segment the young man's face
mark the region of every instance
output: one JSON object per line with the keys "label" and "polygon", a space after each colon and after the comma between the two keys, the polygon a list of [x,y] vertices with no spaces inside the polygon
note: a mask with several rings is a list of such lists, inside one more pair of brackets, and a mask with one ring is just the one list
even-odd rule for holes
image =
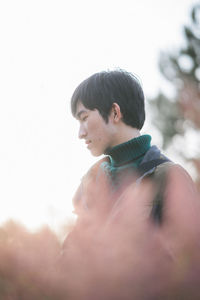
{"label": "young man's face", "polygon": [[112,122],[110,116],[107,124],[100,114],[98,110],[90,110],[85,107],[81,102],[78,102],[77,106],[76,115],[77,120],[79,120],[80,124],[79,133],[79,137],[80,139],[84,139],[88,149],[91,151],[92,155],[97,156],[98,156],[104,153],[106,149],[115,146],[115,140],[114,135],[115,129]]}

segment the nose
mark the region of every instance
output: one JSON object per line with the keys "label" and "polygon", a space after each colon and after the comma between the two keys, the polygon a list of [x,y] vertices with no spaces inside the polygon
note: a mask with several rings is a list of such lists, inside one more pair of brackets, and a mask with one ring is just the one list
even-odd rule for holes
{"label": "nose", "polygon": [[79,128],[78,137],[81,139],[85,138],[87,134],[85,127],[81,124]]}

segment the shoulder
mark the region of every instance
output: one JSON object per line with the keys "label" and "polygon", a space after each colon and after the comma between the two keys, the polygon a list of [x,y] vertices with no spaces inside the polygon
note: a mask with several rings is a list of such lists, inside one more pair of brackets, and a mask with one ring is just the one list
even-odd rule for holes
{"label": "shoulder", "polygon": [[170,162],[166,162],[157,166],[152,174],[151,178],[155,183],[158,186],[162,188],[160,189],[164,189],[168,182],[172,180],[171,178],[178,177],[176,178],[180,178],[181,182],[187,186],[183,187],[190,186],[190,188],[194,189],[196,188],[194,183],[191,177],[187,171],[180,165],[169,161]]}
{"label": "shoulder", "polygon": [[[175,192],[178,195],[182,193],[186,196],[187,194],[187,199],[193,198],[196,192],[196,188],[194,183],[191,177],[183,167],[179,165],[169,161],[162,164],[158,165],[150,175],[150,179],[151,179],[154,185],[155,191],[154,197],[152,203],[152,208],[151,215],[156,222],[161,223],[163,219],[163,215],[164,211],[166,212],[166,207],[174,206],[176,201],[174,196]],[[178,196],[179,199],[182,198]],[[170,200],[173,199],[173,201]]]}
{"label": "shoulder", "polygon": [[82,177],[81,182],[77,190],[76,191],[74,196],[72,200],[74,208],[74,212],[75,214],[79,214],[79,210],[81,209],[85,209],[87,210],[89,202],[90,202],[89,199],[94,198],[94,195],[93,195],[95,191],[94,187],[98,178],[99,178],[102,172],[101,168],[101,164],[106,161],[108,161],[108,157],[103,157],[103,158],[99,160],[90,167],[86,174]]}
{"label": "shoulder", "polygon": [[180,165],[170,161],[159,165],[155,168],[154,174],[154,178],[157,179],[159,179],[163,177],[170,176],[170,174],[176,173],[177,175],[183,177],[191,183],[194,184],[192,179],[188,172]]}
{"label": "shoulder", "polygon": [[[170,170],[176,166],[178,166],[178,165],[170,161],[166,162],[165,162],[157,166],[154,171],[154,175],[153,175],[155,179],[158,179],[162,177],[167,175]],[[183,169],[181,166],[180,167]]]}
{"label": "shoulder", "polygon": [[99,178],[99,175],[102,171],[101,165],[105,162],[108,162],[108,157],[103,157],[103,158],[99,160],[91,166],[87,172],[82,178],[81,182],[85,185],[91,182],[91,181],[95,181],[98,176]]}

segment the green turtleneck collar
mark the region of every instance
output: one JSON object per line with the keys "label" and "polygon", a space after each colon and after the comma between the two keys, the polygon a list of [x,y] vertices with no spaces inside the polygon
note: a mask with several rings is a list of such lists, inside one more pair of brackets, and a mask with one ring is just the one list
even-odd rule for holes
{"label": "green turtleneck collar", "polygon": [[150,147],[151,140],[151,136],[149,135],[142,135],[140,136],[132,139],[127,142],[120,144],[109,149],[104,153],[109,156],[111,161],[111,166],[115,167],[128,163],[128,162],[140,159],[146,152]]}

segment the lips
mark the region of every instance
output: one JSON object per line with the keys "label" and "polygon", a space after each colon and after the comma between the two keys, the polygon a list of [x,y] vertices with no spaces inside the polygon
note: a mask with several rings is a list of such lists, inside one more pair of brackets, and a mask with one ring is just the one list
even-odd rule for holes
{"label": "lips", "polygon": [[88,140],[84,142],[86,143],[88,149],[89,149],[91,142],[92,141]]}

